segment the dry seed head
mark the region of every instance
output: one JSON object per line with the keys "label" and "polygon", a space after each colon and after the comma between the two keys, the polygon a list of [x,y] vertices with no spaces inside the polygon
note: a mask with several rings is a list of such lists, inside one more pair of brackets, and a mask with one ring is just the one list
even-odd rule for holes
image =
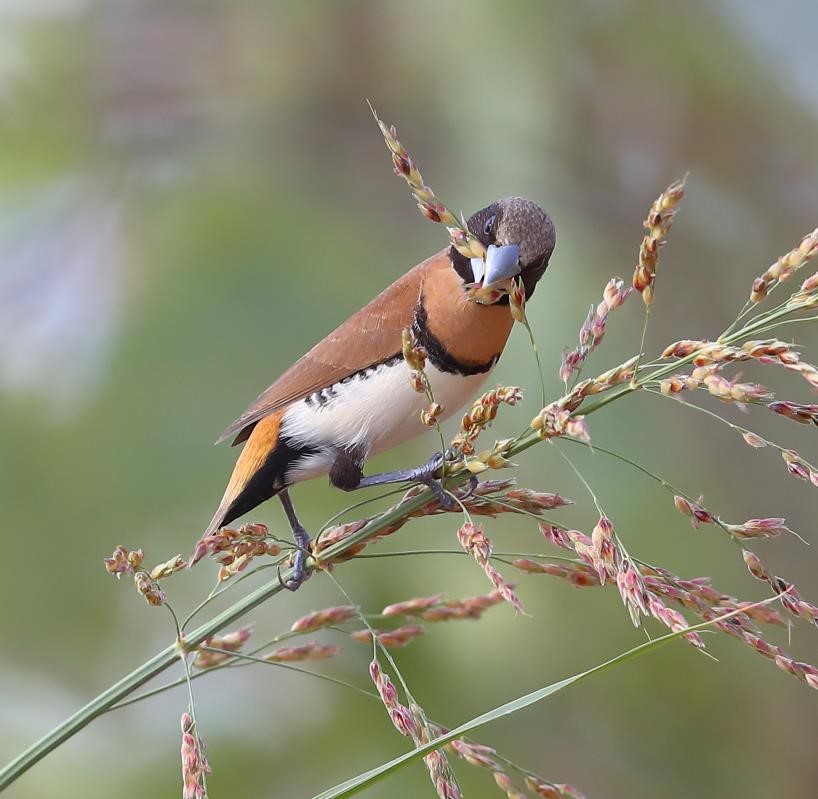
{"label": "dry seed head", "polygon": [[742,437],[748,445],[754,448],[762,448],[767,446],[766,440],[748,430],[742,433]]}
{"label": "dry seed head", "polygon": [[540,438],[549,438],[558,437],[564,434],[571,414],[570,410],[564,408],[560,408],[558,403],[554,402],[542,409],[530,424],[531,428],[537,431]]}
{"label": "dry seed head", "polygon": [[159,606],[165,603],[167,597],[155,581],[151,579],[150,575],[144,571],[137,571],[134,575],[134,582],[137,592],[144,597],[147,603],[152,606]]}
{"label": "dry seed head", "polygon": [[802,404],[786,401],[770,402],[767,407],[776,414],[782,415],[790,419],[803,424],[813,424],[818,425],[818,405],[814,404]]}
{"label": "dry seed head", "polygon": [[187,562],[180,554],[165,562],[154,567],[150,572],[151,579],[156,580],[170,575],[187,567]]}
{"label": "dry seed head", "polygon": [[624,281],[618,278],[612,278],[605,287],[602,300],[596,307],[592,305],[579,332],[579,347],[572,351],[564,351],[559,372],[560,379],[567,383],[573,372],[580,372],[585,361],[590,354],[600,343],[605,333],[607,316],[610,311],[623,303],[632,289],[624,289]]}
{"label": "dry seed head", "polygon": [[341,647],[336,645],[326,645],[314,641],[299,645],[278,647],[262,657],[266,660],[275,663],[294,662],[308,660],[324,660],[335,656],[341,651]]}
{"label": "dry seed head", "polygon": [[590,548],[587,552],[598,575],[600,583],[604,585],[607,577],[616,573],[616,561],[617,549],[613,534],[613,526],[610,520],[604,516],[599,519],[592,532],[590,543]]}
{"label": "dry seed head", "polygon": [[481,528],[468,521],[462,525],[457,534],[459,542],[466,553],[472,555],[499,594],[520,613],[524,612],[523,606],[514,590],[514,585],[506,581],[490,562],[492,548],[492,544]]}
{"label": "dry seed head", "polygon": [[[701,381],[712,395],[724,402],[733,402],[741,404],[769,402],[775,396],[765,386],[755,383],[742,383],[727,379],[718,374],[711,372],[703,377]],[[695,379],[698,369],[693,374]],[[703,369],[708,367],[698,367]]]}
{"label": "dry seed head", "polygon": [[677,510],[691,519],[691,526],[698,528],[700,523],[709,524],[714,524],[718,523],[718,518],[701,506],[702,497],[700,497],[698,503],[692,502],[684,497],[678,495],[674,495],[674,503]]}
{"label": "dry seed head", "polygon": [[496,770],[493,775],[497,785],[506,795],[507,799],[526,799],[526,795],[515,786],[509,775],[502,771]]}
{"label": "dry seed head", "polygon": [[635,367],[639,359],[639,356],[634,356],[621,364],[601,374],[589,382],[589,390],[587,390],[587,395],[598,393],[601,391],[628,381],[633,377]]}
{"label": "dry seed head", "polygon": [[207,793],[205,783],[205,775],[212,772],[205,756],[205,745],[196,732],[195,724],[190,714],[183,713],[181,719],[182,742],[181,750],[183,788],[183,799],[206,799]]}
{"label": "dry seed head", "polygon": [[106,570],[118,578],[123,574],[133,574],[135,570],[139,569],[144,558],[143,550],[139,549],[131,551],[127,550],[124,546],[118,545],[113,551],[111,556],[103,559]]}
{"label": "dry seed head", "polygon": [[297,619],[291,626],[290,630],[294,632],[304,632],[316,630],[324,627],[336,625],[357,617],[357,609],[350,605],[332,607],[310,613]]}
{"label": "dry seed head", "polygon": [[475,620],[479,619],[486,610],[505,601],[501,593],[493,589],[490,593],[457,600],[447,600],[440,606],[431,608],[421,613],[421,618],[429,622],[436,622],[452,620],[470,619]]}
{"label": "dry seed head", "polygon": [[433,427],[438,424],[440,417],[443,412],[443,407],[437,403],[431,403],[427,409],[422,411],[421,412],[420,416],[422,424],[429,427]]}
{"label": "dry seed head", "polygon": [[528,574],[546,574],[564,579],[576,587],[590,587],[600,585],[599,576],[595,569],[586,563],[552,563],[546,562],[542,563],[523,558],[512,561],[515,567]]}
{"label": "dry seed head", "polygon": [[418,725],[409,709],[399,702],[396,688],[390,679],[381,669],[377,661],[373,660],[370,664],[370,675],[393,724],[401,734],[414,740],[418,741]]}
{"label": "dry seed head", "polygon": [[422,372],[425,367],[426,355],[425,350],[421,347],[416,346],[409,327],[402,329],[402,353],[403,357],[410,369]]}
{"label": "dry seed head", "polygon": [[[799,245],[781,257],[766,270],[764,274],[757,278],[753,282],[750,298],[751,302],[757,303],[764,299],[771,288],[790,279],[795,272],[799,269],[818,252],[818,228],[802,239]],[[805,290],[802,285],[801,293],[810,292],[812,288]]]}
{"label": "dry seed head", "polygon": [[616,573],[616,581],[623,603],[628,611],[634,626],[638,628],[640,621],[640,613],[646,615],[650,614],[649,605],[649,595],[638,567],[625,557]]}
{"label": "dry seed head", "polygon": [[565,426],[565,434],[572,438],[588,443],[591,442],[590,432],[584,416],[573,416],[568,419]]}
{"label": "dry seed head", "polygon": [[[649,594],[648,602],[649,610],[649,614],[661,622],[673,632],[679,632],[688,628],[689,626],[683,615],[677,611],[668,607],[654,594]],[[704,649],[704,643],[700,635],[695,632],[691,632],[684,635],[686,640],[699,649]]]}
{"label": "dry seed head", "polygon": [[444,594],[437,594],[429,597],[415,598],[392,604],[385,607],[382,612],[383,616],[411,615],[418,614],[425,610],[440,604]]}
{"label": "dry seed head", "polygon": [[199,540],[187,565],[191,566],[207,555],[214,556],[222,566],[219,572],[219,580],[223,581],[246,568],[255,557],[264,555],[275,556],[281,553],[281,548],[276,542],[266,540],[270,532],[265,524],[254,523],[243,525],[237,529],[223,528]]}
{"label": "dry seed head", "polygon": [[536,513],[545,510],[550,510],[574,504],[573,501],[556,493],[540,492],[524,488],[513,488],[505,492],[504,500],[523,510]]}
{"label": "dry seed head", "polygon": [[413,390],[419,393],[425,393],[426,389],[426,382],[421,371],[414,370],[410,372],[409,378],[410,384]]}
{"label": "dry seed head", "polygon": [[660,390],[663,395],[668,396],[679,393],[685,390],[693,390],[699,386],[700,382],[687,375],[681,374],[672,376],[660,382]]}
{"label": "dry seed head", "polygon": [[577,788],[569,784],[555,783],[546,782],[540,778],[536,778],[532,776],[528,776],[525,781],[528,789],[534,793],[541,799],[586,799],[585,795],[580,792]]}
{"label": "dry seed head", "polygon": [[[449,751],[453,752],[472,766],[491,769],[493,771],[500,768],[499,762],[490,755],[496,755],[496,751],[490,747],[483,745],[470,742],[463,739],[454,739],[446,747]],[[437,734],[442,734],[448,731],[441,728]]]}
{"label": "dry seed head", "polygon": [[804,293],[810,293],[818,289],[818,271],[804,281],[801,286],[800,291]]}
{"label": "dry seed head", "polygon": [[213,636],[203,641],[201,646],[222,650],[222,652],[215,652],[203,649],[197,649],[193,662],[194,666],[201,669],[211,668],[230,659],[231,655],[239,651],[244,644],[252,636],[252,625],[247,625],[222,636]]}
{"label": "dry seed head", "polygon": [[672,224],[678,205],[684,194],[685,178],[670,185],[654,202],[643,225],[647,232],[640,246],[638,262],[632,280],[633,287],[642,294],[644,304],[650,304],[653,299],[653,286],[658,258],[659,247],[663,244]]}
{"label": "dry seed head", "polygon": [[512,281],[512,289],[509,294],[509,305],[511,314],[514,320],[521,323],[525,321],[525,302],[526,300],[525,287],[522,279],[516,279]]}
{"label": "dry seed head", "polygon": [[[374,630],[380,644],[388,648],[390,647],[397,648],[405,646],[413,640],[421,635],[425,632],[421,626],[417,625],[405,625],[390,631]],[[372,632],[368,629],[362,629],[351,632],[350,635],[354,640],[363,643],[371,643],[372,639]]]}
{"label": "dry seed head", "polygon": [[692,504],[685,498],[676,494],[674,497],[674,503],[677,510],[687,516],[692,517],[693,515]]}
{"label": "dry seed head", "polygon": [[790,474],[798,478],[806,481],[810,481],[813,485],[818,486],[818,473],[813,470],[806,461],[803,460],[798,453],[793,450],[783,450],[782,457]]}
{"label": "dry seed head", "polygon": [[466,257],[485,257],[486,251],[481,242],[469,232],[465,224],[454,215],[438,200],[430,187],[425,184],[419,171],[410,155],[397,138],[396,126],[388,126],[378,118],[376,111],[371,109],[390,152],[395,172],[406,180],[421,212],[427,219],[446,225],[453,245]]}
{"label": "dry seed head", "polygon": [[499,386],[494,389],[485,393],[475,400],[470,410],[461,419],[461,432],[457,434],[451,443],[453,448],[465,454],[472,454],[474,450],[473,442],[478,438],[481,432],[489,426],[496,416],[500,404],[515,406],[522,400],[522,390],[515,386]]}

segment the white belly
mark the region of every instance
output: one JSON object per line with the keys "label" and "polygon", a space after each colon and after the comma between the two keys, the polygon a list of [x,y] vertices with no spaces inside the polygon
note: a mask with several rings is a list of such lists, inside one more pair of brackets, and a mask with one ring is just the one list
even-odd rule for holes
{"label": "white belly", "polygon": [[[296,403],[287,410],[282,420],[281,437],[289,442],[317,447],[319,452],[304,459],[289,472],[288,480],[297,482],[328,473],[338,449],[355,448],[367,455],[383,452],[427,430],[420,421],[420,412],[429,405],[425,394],[414,391],[409,382],[409,368],[402,359],[390,365],[383,365],[332,386]],[[475,398],[488,373],[466,377],[437,370],[431,363],[427,362],[426,373],[430,381],[436,402],[443,406],[442,419],[447,418]]]}

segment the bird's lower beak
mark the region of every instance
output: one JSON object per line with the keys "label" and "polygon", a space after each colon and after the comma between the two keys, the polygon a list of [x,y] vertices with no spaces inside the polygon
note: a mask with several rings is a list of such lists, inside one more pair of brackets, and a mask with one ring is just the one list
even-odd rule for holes
{"label": "bird's lower beak", "polygon": [[489,244],[485,260],[476,257],[471,260],[475,281],[479,282],[482,276],[482,287],[487,288],[502,281],[520,274],[521,268],[519,261],[519,247],[515,244],[509,244],[498,246]]}

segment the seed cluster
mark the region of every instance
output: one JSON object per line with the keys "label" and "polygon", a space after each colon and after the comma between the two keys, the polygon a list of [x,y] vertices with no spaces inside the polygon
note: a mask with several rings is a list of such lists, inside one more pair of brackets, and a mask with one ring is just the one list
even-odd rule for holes
{"label": "seed cluster", "polygon": [[[796,247],[781,257],[760,276],[753,281],[750,297],[750,301],[755,304],[761,302],[773,287],[790,279],[795,272],[799,269],[818,252],[818,228],[802,239]],[[811,287],[805,290],[810,291]]]}
{"label": "seed cluster", "polygon": [[415,163],[405,148],[397,138],[397,132],[394,125],[388,126],[378,118],[373,108],[373,113],[392,157],[395,172],[406,180],[421,212],[430,221],[446,225],[453,245],[461,254],[468,258],[484,258],[486,254],[485,247],[468,229],[464,221],[451,213],[435,195],[432,189],[426,185]]}
{"label": "seed cluster", "polygon": [[514,407],[522,401],[522,392],[520,388],[513,386],[500,386],[486,393],[474,401],[471,409],[462,417],[460,431],[451,442],[452,448],[460,451],[465,455],[471,455],[475,452],[474,443],[479,436],[492,422],[496,418],[499,407],[504,404]]}
{"label": "seed cluster", "polygon": [[[416,706],[408,707],[399,701],[397,690],[391,680],[382,670],[377,660],[372,660],[369,669],[371,678],[395,728],[403,735],[412,739],[415,745],[421,745],[431,740],[432,731],[420,708]],[[461,799],[462,794],[444,752],[439,749],[430,753],[423,758],[429,772],[430,777],[440,799]]]}
{"label": "seed cluster", "polygon": [[507,582],[491,562],[493,544],[480,527],[476,526],[470,521],[466,521],[459,529],[457,533],[458,539],[464,551],[475,559],[499,594],[520,613],[524,612],[523,605],[514,590],[514,584]]}
{"label": "seed cluster", "polygon": [[207,794],[205,775],[213,772],[204,754],[205,745],[197,733],[193,719],[189,713],[183,713],[181,720],[182,741],[181,750],[183,790],[183,799],[206,799]]}
{"label": "seed cluster", "polygon": [[643,225],[648,232],[643,238],[639,251],[638,262],[633,275],[632,282],[633,288],[640,293],[646,305],[652,304],[656,269],[658,261],[659,249],[664,243],[672,224],[678,206],[684,194],[685,179],[672,183],[654,202]]}
{"label": "seed cluster", "polygon": [[221,565],[218,574],[218,580],[222,582],[245,570],[256,557],[267,556],[278,556],[281,552],[280,545],[269,539],[269,530],[266,525],[257,523],[243,525],[237,529],[223,528],[199,540],[189,563],[194,564],[206,555],[212,555]]}
{"label": "seed cluster", "polygon": [[579,333],[579,346],[572,351],[564,352],[558,376],[567,384],[573,373],[579,374],[585,361],[590,354],[601,342],[606,331],[607,317],[610,311],[622,305],[633,289],[631,287],[625,288],[624,281],[619,278],[612,278],[605,287],[602,300],[595,308],[592,304]]}
{"label": "seed cluster", "polygon": [[[211,668],[226,662],[236,654],[250,638],[253,630],[252,625],[246,625],[237,630],[223,635],[210,637],[204,640],[199,646],[208,648],[197,648],[193,661],[194,666],[201,669]],[[219,652],[210,651],[217,648]]]}

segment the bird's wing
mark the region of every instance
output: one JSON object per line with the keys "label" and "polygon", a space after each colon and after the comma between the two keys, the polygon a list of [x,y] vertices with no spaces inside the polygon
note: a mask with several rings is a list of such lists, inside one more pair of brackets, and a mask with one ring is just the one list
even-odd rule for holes
{"label": "bird's wing", "polygon": [[234,445],[246,440],[256,423],[269,414],[401,352],[401,334],[403,329],[411,325],[425,275],[431,270],[451,268],[448,257],[448,250],[443,250],[412,269],[393,283],[367,305],[348,319],[315,346],[284,373],[253,402],[246,411],[223,432],[217,443],[235,435]]}

